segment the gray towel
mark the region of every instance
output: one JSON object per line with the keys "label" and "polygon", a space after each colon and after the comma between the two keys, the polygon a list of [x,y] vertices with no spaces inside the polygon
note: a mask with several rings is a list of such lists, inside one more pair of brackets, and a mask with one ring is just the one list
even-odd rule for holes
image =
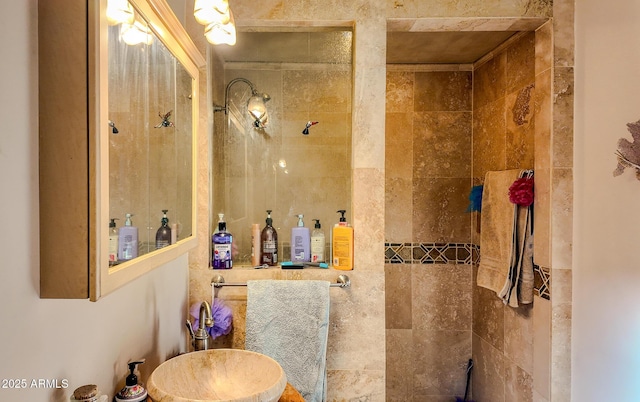
{"label": "gray towel", "polygon": [[328,281],[291,280],[248,280],[247,285],[247,301],[245,349],[250,350],[270,356],[282,366],[289,383],[297,389],[307,402],[323,402],[326,396],[326,354],[330,305]]}

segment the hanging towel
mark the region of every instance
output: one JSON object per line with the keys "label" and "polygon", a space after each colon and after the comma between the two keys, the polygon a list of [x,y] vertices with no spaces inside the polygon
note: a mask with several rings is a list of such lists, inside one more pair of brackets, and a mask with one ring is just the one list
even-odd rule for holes
{"label": "hanging towel", "polygon": [[498,294],[502,291],[509,277],[514,255],[513,250],[516,239],[514,239],[514,224],[517,206],[509,201],[509,188],[520,175],[521,170],[508,170],[506,171],[490,171],[486,173],[483,190],[482,203],[480,248],[480,262],[477,277],[477,285],[492,290]]}
{"label": "hanging towel", "polygon": [[533,244],[532,219],[533,205],[527,207],[517,206],[516,222],[514,226],[516,242],[514,249],[514,262],[510,268],[510,274],[503,288],[498,295],[502,298],[504,303],[512,307],[517,307],[521,304],[529,304],[533,302],[534,277],[533,266]]}
{"label": "hanging towel", "polygon": [[247,300],[245,349],[264,354],[273,358],[282,366],[289,383],[299,391],[307,402],[323,402],[326,398],[326,353],[328,333],[330,298],[329,300],[329,281],[291,280],[248,280],[247,285]]}

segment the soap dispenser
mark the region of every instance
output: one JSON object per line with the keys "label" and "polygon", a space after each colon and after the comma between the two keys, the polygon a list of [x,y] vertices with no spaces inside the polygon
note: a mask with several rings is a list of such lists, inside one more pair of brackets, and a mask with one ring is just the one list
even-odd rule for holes
{"label": "soap dispenser", "polygon": [[232,257],[232,247],[233,237],[231,233],[227,232],[226,223],[224,220],[224,214],[220,212],[219,216],[218,229],[212,236],[213,244],[212,269],[231,269],[233,264]]}
{"label": "soap dispenser", "polygon": [[320,223],[320,219],[313,219],[315,222],[314,229],[311,234],[311,262],[324,262],[325,260],[324,254],[325,250],[325,236]]}
{"label": "soap dispenser", "polygon": [[263,229],[261,233],[261,241],[260,264],[266,264],[270,266],[275,266],[278,262],[278,235],[276,229],[272,225],[273,222],[270,213],[271,215],[272,210],[267,210],[266,226]]}
{"label": "soap dispenser", "polygon": [[140,384],[138,384],[138,377],[134,372],[138,364],[142,364],[146,361],[144,359],[134,361],[130,361],[128,365],[130,372],[126,379],[126,385],[115,395],[114,400],[116,402],[146,402],[148,395],[146,389]]}
{"label": "soap dispenser", "polygon": [[138,257],[138,227],[133,226],[131,218],[133,215],[127,212],[126,216],[125,225],[119,229],[118,246],[118,260],[129,260]]}
{"label": "soap dispenser", "polygon": [[297,227],[292,228],[291,233],[291,261],[310,262],[310,235],[309,228],[305,227],[304,228],[303,215],[299,213]]}
{"label": "soap dispenser", "polygon": [[352,227],[347,222],[345,216],[346,210],[339,210],[338,212],[341,216],[338,223],[333,227],[332,234],[332,251],[333,249],[332,262],[333,268],[343,270],[353,270],[354,252],[354,232]]}
{"label": "soap dispenser", "polygon": [[161,221],[161,225],[157,231],[156,236],[156,250],[170,245],[172,237],[171,234],[171,229],[168,225],[168,221],[167,214],[168,210],[162,210],[163,214]]}

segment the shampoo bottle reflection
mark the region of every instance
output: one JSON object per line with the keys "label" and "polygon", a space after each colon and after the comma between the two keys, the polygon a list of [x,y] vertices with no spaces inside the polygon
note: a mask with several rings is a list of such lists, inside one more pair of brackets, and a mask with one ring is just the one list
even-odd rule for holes
{"label": "shampoo bottle reflection", "polygon": [[345,216],[346,210],[339,210],[338,212],[341,216],[338,223],[333,227],[332,236],[332,251],[333,249],[332,262],[333,268],[343,270],[353,270],[354,230],[347,222]]}
{"label": "shampoo bottle reflection", "polygon": [[133,226],[131,218],[133,215],[127,212],[126,216],[125,225],[119,229],[118,246],[118,259],[126,261],[138,257],[138,227]]}
{"label": "shampoo bottle reflection", "polygon": [[169,219],[168,221],[167,214],[168,210],[162,210],[163,214],[161,221],[161,225],[157,231],[156,236],[156,250],[170,245],[172,240],[172,233],[171,229],[168,225]]}
{"label": "shampoo bottle reflection", "polygon": [[272,210],[267,210],[266,226],[263,229],[261,233],[261,241],[260,264],[266,264],[270,266],[275,266],[278,262],[278,257],[277,253],[278,247],[278,235],[276,229],[272,225],[273,222],[270,213],[271,215]]}
{"label": "shampoo bottle reflection", "polygon": [[224,214],[220,212],[219,216],[218,229],[212,236],[213,247],[212,266],[213,269],[231,269],[233,264],[232,257],[232,247],[233,237],[231,233],[227,232],[226,223],[224,220]]}
{"label": "shampoo bottle reflection", "polygon": [[109,265],[111,266],[116,264],[118,259],[118,251],[119,235],[117,227],[116,229],[116,224],[115,220],[118,218],[111,218],[109,225],[109,249],[108,253]]}

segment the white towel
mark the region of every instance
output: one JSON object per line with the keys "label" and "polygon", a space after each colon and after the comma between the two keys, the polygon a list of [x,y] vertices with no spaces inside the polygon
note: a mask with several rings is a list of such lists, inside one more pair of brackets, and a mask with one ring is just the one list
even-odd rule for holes
{"label": "white towel", "polygon": [[289,383],[298,390],[307,402],[323,402],[326,397],[326,353],[328,333],[330,300],[329,298],[329,281],[289,280],[248,280],[247,285],[247,301],[245,349],[264,354],[273,358],[283,367]]}
{"label": "white towel", "polygon": [[532,206],[527,207],[515,205],[509,201],[509,188],[517,178],[533,177],[533,170],[509,170],[496,172],[486,172],[482,202],[480,263],[478,268],[477,285],[493,290],[505,303],[512,307],[517,307],[521,304],[529,304],[533,302],[534,275],[533,270],[533,251]]}

